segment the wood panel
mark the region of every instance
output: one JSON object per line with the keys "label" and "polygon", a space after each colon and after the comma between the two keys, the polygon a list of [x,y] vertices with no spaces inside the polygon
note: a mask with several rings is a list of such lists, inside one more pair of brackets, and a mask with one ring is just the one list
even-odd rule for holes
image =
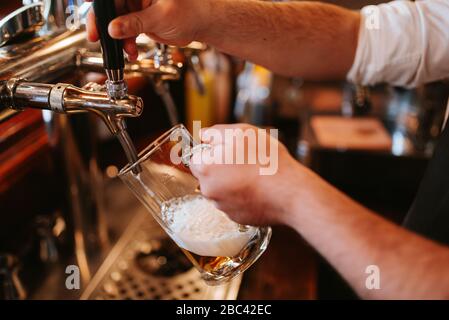
{"label": "wood panel", "polygon": [[299,299],[315,299],[317,295],[317,290],[316,286],[317,280],[316,254],[314,252],[295,231],[286,227],[274,227],[271,241],[267,250],[257,262],[245,273],[238,298],[244,300],[263,299],[261,300],[276,299],[286,299],[290,300]]}
{"label": "wood panel", "polygon": [[14,10],[18,8],[22,5],[22,1],[17,0],[13,0],[11,1],[2,1],[2,3],[0,7],[0,19],[2,18]]}
{"label": "wood panel", "polygon": [[48,137],[44,129],[41,112],[37,110],[26,110],[0,125],[0,193],[4,192],[34,168],[39,165],[39,158],[48,152]]}

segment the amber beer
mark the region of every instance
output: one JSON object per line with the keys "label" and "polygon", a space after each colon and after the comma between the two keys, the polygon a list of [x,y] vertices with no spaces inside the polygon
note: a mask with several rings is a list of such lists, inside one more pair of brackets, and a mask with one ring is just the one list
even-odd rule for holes
{"label": "amber beer", "polygon": [[[246,226],[241,226],[230,220],[225,213],[219,210],[209,200],[198,194],[173,199],[165,203],[162,207],[162,217],[169,227],[172,238],[181,248],[189,259],[202,274],[203,279],[210,284],[218,284],[223,281],[231,279],[245,270],[257,259],[263,239],[265,239],[264,229]],[[219,253],[229,254],[224,255]]]}
{"label": "amber beer", "polygon": [[243,249],[240,252],[237,256],[231,257],[216,256],[212,257],[208,256],[202,256],[181,248],[184,253],[193,264],[202,274],[202,278],[209,284],[215,285],[219,284],[223,281],[227,281],[231,279],[246,270],[258,257],[258,252],[261,240],[265,236],[256,234],[249,244]]}

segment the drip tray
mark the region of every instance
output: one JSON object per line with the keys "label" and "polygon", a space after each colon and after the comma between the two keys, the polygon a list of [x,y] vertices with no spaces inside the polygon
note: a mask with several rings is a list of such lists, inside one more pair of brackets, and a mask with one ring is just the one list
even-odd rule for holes
{"label": "drip tray", "polygon": [[112,250],[81,296],[82,300],[141,300],[156,299],[171,300],[175,299],[216,300],[236,300],[241,280],[241,275],[226,285],[212,287],[205,284],[198,271],[194,268],[181,251],[147,212],[143,211],[136,216]]}

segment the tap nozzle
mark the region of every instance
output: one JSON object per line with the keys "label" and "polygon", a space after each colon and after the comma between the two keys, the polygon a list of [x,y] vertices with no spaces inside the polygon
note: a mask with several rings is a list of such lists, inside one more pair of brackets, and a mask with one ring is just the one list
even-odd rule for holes
{"label": "tap nozzle", "polygon": [[124,79],[124,69],[118,69],[114,70],[110,69],[106,69],[106,72],[108,79],[105,84],[107,92],[110,98],[114,100],[118,100],[126,98],[128,94],[128,89],[126,81]]}

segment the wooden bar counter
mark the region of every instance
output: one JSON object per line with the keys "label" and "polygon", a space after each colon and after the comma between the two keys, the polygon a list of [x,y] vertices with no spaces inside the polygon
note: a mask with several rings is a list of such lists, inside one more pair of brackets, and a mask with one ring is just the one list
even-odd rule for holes
{"label": "wooden bar counter", "polygon": [[248,300],[257,299],[267,300],[272,299],[286,299],[290,300],[297,299],[315,299],[317,295],[317,258],[316,254],[294,230],[286,227],[274,227],[272,238],[267,250],[262,256],[244,275],[238,299]]}

